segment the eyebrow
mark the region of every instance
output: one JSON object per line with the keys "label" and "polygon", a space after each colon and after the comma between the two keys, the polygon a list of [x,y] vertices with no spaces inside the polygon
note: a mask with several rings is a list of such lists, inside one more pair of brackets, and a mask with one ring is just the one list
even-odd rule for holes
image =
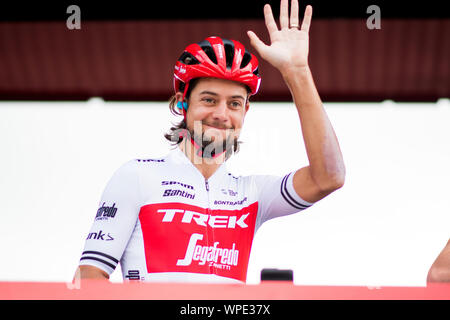
{"label": "eyebrow", "polygon": [[[220,96],[217,93],[209,91],[202,91],[200,94],[200,95],[207,94],[215,96]],[[229,98],[232,98],[237,99],[235,98],[241,99],[245,101],[245,98],[243,96],[239,95],[234,95]]]}

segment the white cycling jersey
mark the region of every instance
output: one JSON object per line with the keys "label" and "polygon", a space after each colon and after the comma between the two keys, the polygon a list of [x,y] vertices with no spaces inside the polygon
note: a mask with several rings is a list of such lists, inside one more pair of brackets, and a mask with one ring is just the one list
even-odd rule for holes
{"label": "white cycling jersey", "polygon": [[111,275],[120,260],[124,280],[198,282],[245,282],[252,243],[256,230],[267,220],[301,211],[313,204],[300,198],[293,188],[293,172],[281,177],[269,175],[234,176],[227,172],[226,165],[222,164],[210,178],[206,179],[178,147],[165,157],[158,159],[132,160],[124,164],[115,172],[103,192],[94,222],[86,240],[80,264],[96,266]]}

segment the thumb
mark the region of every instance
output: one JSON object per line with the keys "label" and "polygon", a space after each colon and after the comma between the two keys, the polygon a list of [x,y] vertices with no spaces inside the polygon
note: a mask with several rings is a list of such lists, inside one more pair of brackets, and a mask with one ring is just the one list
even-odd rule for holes
{"label": "thumb", "polygon": [[267,46],[265,45],[253,31],[247,31],[247,34],[250,39],[250,42],[252,46],[256,49],[261,56],[262,56],[262,53]]}

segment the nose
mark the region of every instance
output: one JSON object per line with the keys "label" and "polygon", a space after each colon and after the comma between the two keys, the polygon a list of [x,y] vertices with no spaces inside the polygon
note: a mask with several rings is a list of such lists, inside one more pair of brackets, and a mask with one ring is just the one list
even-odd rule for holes
{"label": "nose", "polygon": [[219,121],[225,123],[227,122],[228,118],[228,113],[227,115],[228,109],[225,101],[224,101],[220,103],[214,108],[213,113],[212,115],[215,121]]}

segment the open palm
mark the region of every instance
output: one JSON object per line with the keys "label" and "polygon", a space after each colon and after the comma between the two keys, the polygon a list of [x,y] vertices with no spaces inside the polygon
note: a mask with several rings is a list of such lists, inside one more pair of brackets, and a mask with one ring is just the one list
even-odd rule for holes
{"label": "open palm", "polygon": [[298,13],[299,9],[298,0],[292,0],[290,18],[288,15],[288,0],[281,0],[280,9],[280,30],[276,25],[270,5],[266,4],[264,8],[265,23],[270,37],[271,45],[265,45],[253,31],[249,31],[248,34],[252,45],[263,59],[269,62],[283,74],[288,71],[294,70],[308,66],[309,38],[309,31],[312,15],[312,8],[309,4],[305,10],[303,21],[300,29],[298,29],[299,25],[299,20]]}

